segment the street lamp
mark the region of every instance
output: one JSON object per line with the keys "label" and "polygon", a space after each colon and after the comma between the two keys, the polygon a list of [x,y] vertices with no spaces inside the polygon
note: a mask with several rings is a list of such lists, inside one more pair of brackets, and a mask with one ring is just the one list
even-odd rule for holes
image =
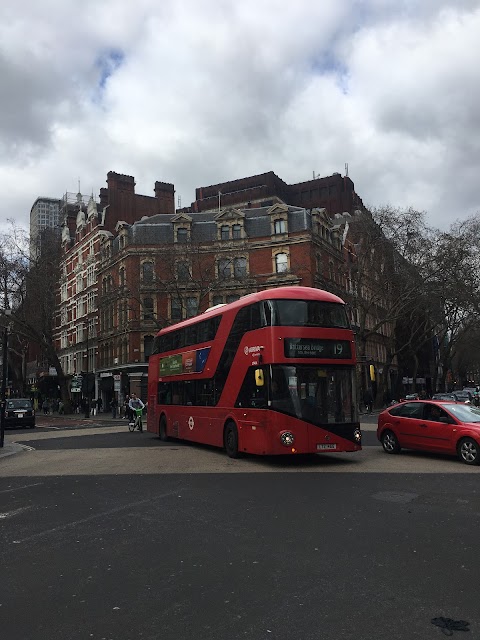
{"label": "street lamp", "polygon": [[[89,369],[89,345],[90,329],[93,328],[94,332],[92,337],[96,338],[96,321],[94,318],[90,324],[87,319],[87,322],[85,323],[86,329],[86,360],[85,383],[85,390],[86,394],[85,401],[85,418],[90,418],[90,408],[91,404],[90,399]],[[95,377],[95,362],[93,362],[93,374]],[[94,350],[94,359],[95,357],[95,348]]]}
{"label": "street lamp", "polygon": [[[6,388],[8,373],[8,340],[9,324],[6,322],[4,329],[3,336],[2,365],[1,399],[0,416],[0,448],[3,448],[4,444],[5,419],[6,405]],[[4,316],[11,316],[11,310],[8,309],[4,311]]]}

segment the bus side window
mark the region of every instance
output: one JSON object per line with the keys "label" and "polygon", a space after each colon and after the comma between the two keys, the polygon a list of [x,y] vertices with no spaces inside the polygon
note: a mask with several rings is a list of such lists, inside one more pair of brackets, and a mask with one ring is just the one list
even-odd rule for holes
{"label": "bus side window", "polygon": [[184,394],[185,392],[184,399],[185,397],[184,403],[188,406],[196,405],[195,388],[195,381],[190,380],[184,382]]}
{"label": "bus side window", "polygon": [[160,405],[171,405],[171,383],[158,383],[157,398],[157,403]]}
{"label": "bus side window", "polygon": [[179,405],[183,404],[183,395],[182,391],[183,391],[181,382],[173,382],[172,385],[172,404],[175,405]]}
{"label": "bus side window", "polygon": [[197,386],[196,393],[197,404],[201,406],[214,406],[215,404],[214,382],[213,379],[204,379],[202,380],[197,380],[196,383]]}

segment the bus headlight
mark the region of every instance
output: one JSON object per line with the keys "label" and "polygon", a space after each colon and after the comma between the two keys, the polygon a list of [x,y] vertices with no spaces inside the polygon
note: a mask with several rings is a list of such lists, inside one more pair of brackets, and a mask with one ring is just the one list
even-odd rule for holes
{"label": "bus headlight", "polygon": [[360,443],[361,441],[361,432],[358,428],[354,430],[353,436],[356,443]]}
{"label": "bus headlight", "polygon": [[288,431],[285,431],[280,434],[280,438],[282,445],[287,446],[291,446],[294,442],[295,439],[294,434]]}

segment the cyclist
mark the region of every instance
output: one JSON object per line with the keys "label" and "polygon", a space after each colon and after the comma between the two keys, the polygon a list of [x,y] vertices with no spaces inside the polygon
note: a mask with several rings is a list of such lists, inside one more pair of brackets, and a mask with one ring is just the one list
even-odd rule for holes
{"label": "cyclist", "polygon": [[[134,426],[135,422],[136,410],[139,409],[143,410],[145,406],[141,399],[137,397],[135,393],[132,393],[128,403],[128,405],[131,410],[132,416],[131,420],[133,420],[129,426]],[[142,421],[140,416],[138,427],[141,432],[142,429]]]}

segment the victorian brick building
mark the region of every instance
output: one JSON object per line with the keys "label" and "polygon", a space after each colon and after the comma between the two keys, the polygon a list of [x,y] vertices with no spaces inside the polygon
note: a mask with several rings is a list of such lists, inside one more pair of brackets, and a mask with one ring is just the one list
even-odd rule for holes
{"label": "victorian brick building", "polygon": [[252,291],[289,284],[326,288],[346,299],[355,293],[355,248],[348,238],[349,221],[362,205],[351,180],[337,174],[289,186],[272,172],[260,175],[197,189],[195,202],[189,207],[174,211],[174,185],[156,181],[153,197],[136,194],[134,178],[109,172],[106,189],[101,189],[98,204],[92,197],[85,208],[79,196],[77,220],[66,219],[62,235],[63,256],[56,340],[64,372],[71,376],[72,398],[100,397],[106,407],[113,397],[120,402],[133,390],[145,399],[148,361],[155,333],[162,327],[203,311],[211,306],[235,300]]}
{"label": "victorian brick building", "polygon": [[74,402],[98,396],[99,378],[97,374],[97,358],[100,327],[98,309],[98,276],[101,241],[114,237],[120,220],[125,224],[132,224],[143,217],[163,213],[172,213],[174,209],[174,185],[159,182],[155,183],[154,196],[136,195],[134,177],[110,172],[107,177],[107,187],[100,189],[99,204],[91,196],[85,208],[82,195],[78,194],[76,219],[70,215],[64,218],[61,238],[62,248],[55,337],[56,348],[64,373],[71,378],[70,390]]}

